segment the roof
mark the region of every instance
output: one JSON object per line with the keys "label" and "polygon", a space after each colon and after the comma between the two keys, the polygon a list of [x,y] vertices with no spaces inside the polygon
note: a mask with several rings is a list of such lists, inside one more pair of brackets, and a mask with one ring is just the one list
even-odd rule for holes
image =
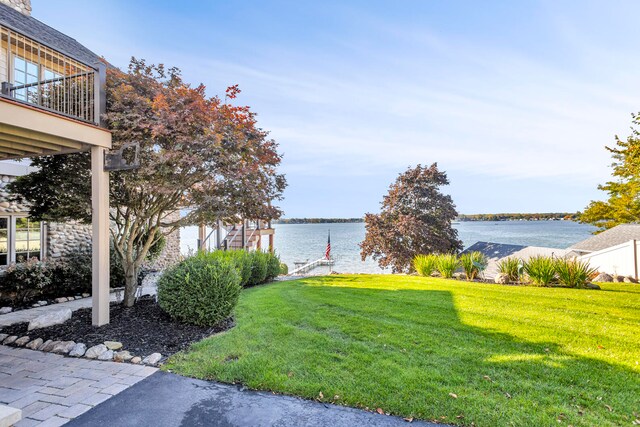
{"label": "roof", "polygon": [[498,259],[510,256],[515,253],[527,247],[522,245],[507,244],[488,242],[484,242],[480,241],[467,248],[461,253],[466,253],[473,252],[477,251],[482,253],[488,258],[496,258]]}
{"label": "roof", "polygon": [[633,240],[640,240],[640,224],[621,224],[578,243],[570,247],[569,249],[584,252],[592,252],[597,251],[618,245]]}
{"label": "roof", "polygon": [[95,66],[101,59],[99,56],[72,38],[62,33],[34,18],[21,13],[4,4],[0,3],[0,24],[7,27],[51,48],[76,60],[90,66]]}

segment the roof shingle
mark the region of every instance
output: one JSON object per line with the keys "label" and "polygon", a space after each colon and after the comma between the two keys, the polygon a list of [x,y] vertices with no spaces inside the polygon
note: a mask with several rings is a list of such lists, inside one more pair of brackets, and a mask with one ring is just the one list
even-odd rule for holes
{"label": "roof shingle", "polygon": [[25,15],[0,2],[0,24],[7,27],[51,48],[76,60],[90,66],[95,66],[101,59],[99,56],[72,38],[30,16]]}
{"label": "roof shingle", "polygon": [[621,244],[633,240],[640,240],[640,224],[621,224],[574,245],[570,247],[570,249],[584,252],[592,252],[597,251]]}

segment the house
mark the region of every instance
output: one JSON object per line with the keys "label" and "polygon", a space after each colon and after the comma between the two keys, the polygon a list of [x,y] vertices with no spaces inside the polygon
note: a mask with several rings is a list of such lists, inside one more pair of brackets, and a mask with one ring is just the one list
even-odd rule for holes
{"label": "house", "polygon": [[630,276],[638,280],[638,267],[639,261],[638,256],[640,240],[640,224],[622,224],[597,234],[570,247],[571,254],[577,256],[580,260],[589,262],[592,267],[596,268],[601,272],[613,275],[626,276]]}
{"label": "house", "polygon": [[[102,325],[109,322],[109,235],[108,172],[104,170],[105,151],[111,148],[111,135],[101,122],[100,117],[106,106],[104,87],[106,79],[106,66],[97,55],[72,38],[31,17],[31,0],[0,0],[0,160],[22,159],[35,156],[85,151],[91,151],[93,216],[91,231],[91,246],[93,262],[92,294],[93,302],[93,324]],[[32,223],[25,219],[23,206],[8,206],[6,200],[0,224],[5,226],[0,233],[0,248],[6,246],[1,257],[6,263],[14,260],[18,254],[46,254],[47,242],[42,236],[49,233],[43,224]],[[3,181],[11,180],[11,167],[7,166]]]}

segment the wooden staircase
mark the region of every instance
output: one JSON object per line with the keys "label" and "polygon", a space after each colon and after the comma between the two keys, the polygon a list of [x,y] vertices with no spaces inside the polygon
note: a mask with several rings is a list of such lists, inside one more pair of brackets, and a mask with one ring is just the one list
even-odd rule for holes
{"label": "wooden staircase", "polygon": [[[228,225],[223,225],[220,221],[217,225],[209,234],[205,236],[205,226],[201,224],[199,234],[199,249],[204,250],[215,248],[221,250],[235,250],[242,249],[249,250],[262,250],[262,236],[269,236],[269,251],[273,250],[273,238],[275,230],[271,226],[270,222],[257,220],[255,221],[245,220],[238,224]],[[212,238],[215,231],[215,236],[212,240]]]}

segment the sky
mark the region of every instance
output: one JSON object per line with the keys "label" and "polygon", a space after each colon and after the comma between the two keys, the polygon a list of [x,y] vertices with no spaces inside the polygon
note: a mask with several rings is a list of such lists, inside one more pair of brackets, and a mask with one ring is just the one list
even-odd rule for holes
{"label": "sky", "polygon": [[287,217],[357,217],[379,211],[380,201],[397,175],[411,166],[435,163],[447,173],[451,184],[442,190],[451,195],[460,213],[535,212],[574,212],[584,208],[590,200],[603,198],[596,185],[609,179],[611,159],[604,146],[614,144],[614,135],[628,136],[632,113],[640,111],[639,58],[638,53],[640,2],[634,1],[410,1],[230,1],[94,0],[78,5],[77,0],[32,0],[33,16],[80,41],[118,67],[125,68],[132,56],[180,68],[186,81],[205,84],[209,95],[223,94],[226,87],[238,83],[243,91],[237,100],[257,112],[260,127],[270,131],[284,156],[281,168],[290,183],[280,204]]}

